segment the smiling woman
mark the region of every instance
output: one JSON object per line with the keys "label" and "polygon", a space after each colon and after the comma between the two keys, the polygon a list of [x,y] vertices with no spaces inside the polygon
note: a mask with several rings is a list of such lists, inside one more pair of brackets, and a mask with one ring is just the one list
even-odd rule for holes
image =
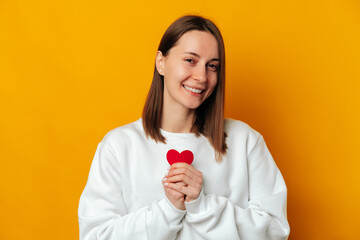
{"label": "smiling woman", "polygon": [[[209,33],[198,31],[190,31],[183,35],[176,46],[171,49],[166,58],[159,50],[157,56],[157,69],[160,71],[165,70],[160,75],[164,76],[164,83],[165,87],[164,98],[167,99],[175,89],[171,89],[171,87],[179,86],[180,90],[184,89],[192,96],[199,97],[189,99],[191,106],[183,106],[192,109],[196,109],[211,94],[217,83],[217,72],[218,52],[216,39]],[[195,100],[196,106],[192,106]],[[183,96],[186,98],[187,95]]]}
{"label": "smiling woman", "polygon": [[[163,96],[164,100],[162,120],[163,123],[168,123],[167,118],[191,115],[195,115],[195,110],[211,95],[217,83],[218,67],[219,63],[217,42],[214,36],[207,32],[194,30],[186,33],[181,37],[176,45],[164,56],[161,51],[157,51],[156,63],[156,67],[160,74],[164,79],[164,91]],[[189,126],[181,126],[175,125],[176,129],[168,129],[173,126],[164,126],[163,129],[176,132],[187,130],[192,127],[192,122],[188,122]],[[185,129],[179,129],[180,127]]]}
{"label": "smiling woman", "polygon": [[224,118],[225,56],[223,40],[220,32],[213,22],[200,16],[185,16],[172,23],[165,33],[158,48],[152,84],[145,104],[142,118],[134,122],[110,131],[99,144],[92,165],[87,183],[80,200],[79,209],[80,239],[200,239],[286,239],[290,233],[286,215],[287,190],[281,174],[267,148],[262,136],[243,122]]}

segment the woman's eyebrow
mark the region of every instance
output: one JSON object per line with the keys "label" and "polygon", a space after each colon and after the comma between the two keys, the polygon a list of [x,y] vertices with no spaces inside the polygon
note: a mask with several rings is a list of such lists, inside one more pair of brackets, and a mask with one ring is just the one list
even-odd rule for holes
{"label": "woman's eyebrow", "polygon": [[[194,52],[184,52],[184,54],[189,54],[195,56],[195,57],[200,58],[200,55]],[[220,59],[216,58],[214,58],[209,61],[219,61],[220,63]]]}

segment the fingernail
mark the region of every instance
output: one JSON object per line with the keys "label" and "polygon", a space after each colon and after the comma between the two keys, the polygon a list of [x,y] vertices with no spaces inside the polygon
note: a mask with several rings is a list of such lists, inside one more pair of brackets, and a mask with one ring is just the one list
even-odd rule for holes
{"label": "fingernail", "polygon": [[171,165],[166,169],[169,170],[170,170],[171,166]]}
{"label": "fingernail", "polygon": [[164,183],[167,179],[168,178],[163,178],[162,180]]}
{"label": "fingernail", "polygon": [[170,183],[165,182],[164,185],[166,186]]}

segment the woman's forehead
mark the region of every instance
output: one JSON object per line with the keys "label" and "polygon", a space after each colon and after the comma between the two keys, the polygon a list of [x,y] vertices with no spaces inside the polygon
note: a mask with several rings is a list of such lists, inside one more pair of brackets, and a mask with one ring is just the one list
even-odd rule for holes
{"label": "woman's forehead", "polygon": [[191,53],[195,53],[201,57],[205,57],[211,59],[215,58],[219,58],[218,54],[218,44],[216,39],[211,33],[203,31],[193,30],[187,32],[183,34],[176,44],[171,50],[174,52],[181,54]]}

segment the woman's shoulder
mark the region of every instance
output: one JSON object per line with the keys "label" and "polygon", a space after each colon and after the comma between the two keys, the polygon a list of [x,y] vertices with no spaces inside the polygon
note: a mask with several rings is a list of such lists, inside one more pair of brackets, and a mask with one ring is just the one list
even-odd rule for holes
{"label": "woman's shoulder", "polygon": [[226,118],[224,123],[225,131],[228,132],[232,131],[236,131],[253,134],[256,135],[260,135],[260,133],[258,132],[246,123],[242,121],[229,118]]}
{"label": "woman's shoulder", "polygon": [[102,141],[103,142],[109,143],[118,142],[125,142],[130,140],[134,138],[144,136],[144,132],[143,130],[141,118],[136,121],[117,127],[109,131],[104,137]]}
{"label": "woman's shoulder", "polygon": [[230,118],[226,118],[224,124],[225,131],[229,139],[237,138],[236,139],[240,138],[254,141],[256,142],[261,136],[261,134],[246,123],[239,120],[232,119]]}

